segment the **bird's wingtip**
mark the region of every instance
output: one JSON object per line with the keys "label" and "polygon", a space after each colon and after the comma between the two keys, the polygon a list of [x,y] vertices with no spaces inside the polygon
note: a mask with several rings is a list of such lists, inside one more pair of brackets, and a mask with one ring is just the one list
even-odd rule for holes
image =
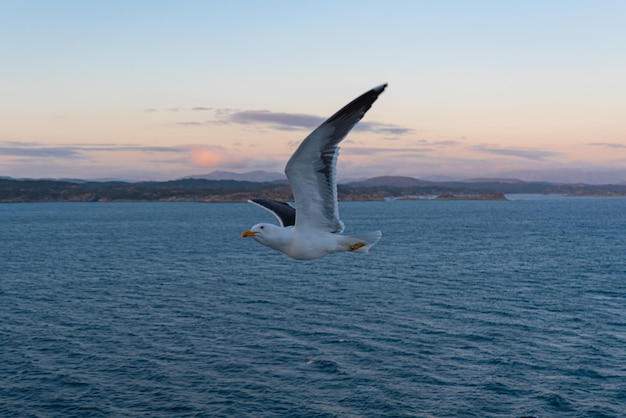
{"label": "bird's wingtip", "polygon": [[385,89],[388,85],[388,83],[384,83],[374,88],[373,90],[380,93],[381,92],[385,90]]}

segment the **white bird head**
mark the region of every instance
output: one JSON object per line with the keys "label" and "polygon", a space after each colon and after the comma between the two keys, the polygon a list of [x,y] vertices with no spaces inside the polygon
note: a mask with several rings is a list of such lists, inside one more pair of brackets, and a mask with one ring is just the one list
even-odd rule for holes
{"label": "white bird head", "polygon": [[275,241],[281,235],[281,231],[283,228],[273,224],[263,223],[259,223],[247,230],[242,233],[242,238],[251,237],[255,239],[256,241],[266,245],[271,242]]}

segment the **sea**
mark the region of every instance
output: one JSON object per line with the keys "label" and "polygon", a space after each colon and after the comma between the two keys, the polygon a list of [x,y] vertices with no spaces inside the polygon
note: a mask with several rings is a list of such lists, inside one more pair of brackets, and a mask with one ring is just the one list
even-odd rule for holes
{"label": "sea", "polygon": [[271,214],[251,204],[174,202],[124,203],[0,203],[0,417],[622,417],[626,416],[626,198],[508,195],[509,201],[436,201],[340,202],[340,212],[348,234],[380,229],[384,238],[367,254],[342,253],[307,262],[296,261],[241,236],[241,232],[260,221],[276,222]]}

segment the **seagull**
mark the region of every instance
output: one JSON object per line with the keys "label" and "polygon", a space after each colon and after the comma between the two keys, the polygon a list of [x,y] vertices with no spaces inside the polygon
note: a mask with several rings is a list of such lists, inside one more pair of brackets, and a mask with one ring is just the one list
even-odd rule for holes
{"label": "seagull", "polygon": [[305,138],[289,160],[285,168],[285,172],[293,193],[295,208],[287,203],[264,199],[252,199],[247,201],[269,211],[278,219],[280,226],[268,223],[259,223],[242,233],[242,238],[251,237],[258,242],[297,260],[311,260],[320,258],[333,253],[342,252],[366,253],[382,236],[381,230],[350,236],[341,235],[344,229],[344,224],[339,218],[337,198],[336,167],[339,150],[338,145],[365,114],[388,85],[383,84],[368,91],[348,104],[324,122]]}

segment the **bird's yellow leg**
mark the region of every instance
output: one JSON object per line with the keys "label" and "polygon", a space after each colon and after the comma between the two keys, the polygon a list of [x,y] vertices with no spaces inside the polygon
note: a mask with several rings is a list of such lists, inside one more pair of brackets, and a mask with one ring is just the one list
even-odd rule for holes
{"label": "bird's yellow leg", "polygon": [[357,243],[349,245],[350,251],[354,251],[359,249],[365,246],[367,244],[363,243]]}

